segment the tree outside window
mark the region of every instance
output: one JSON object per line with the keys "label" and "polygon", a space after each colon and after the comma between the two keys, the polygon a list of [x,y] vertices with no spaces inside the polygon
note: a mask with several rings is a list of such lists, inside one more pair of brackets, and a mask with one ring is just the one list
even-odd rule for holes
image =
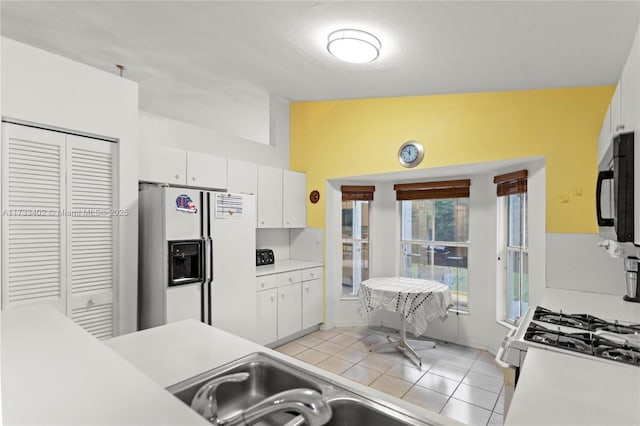
{"label": "tree outside window", "polygon": [[456,309],[460,311],[468,311],[468,268],[469,230],[469,198],[463,198],[401,200],[400,204],[401,214],[401,241],[402,257],[401,274],[406,277],[433,280],[443,283],[451,289]]}

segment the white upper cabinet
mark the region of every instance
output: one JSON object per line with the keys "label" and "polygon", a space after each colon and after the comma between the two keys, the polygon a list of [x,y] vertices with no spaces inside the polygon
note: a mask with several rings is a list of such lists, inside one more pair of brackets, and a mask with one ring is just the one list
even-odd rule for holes
{"label": "white upper cabinet", "polygon": [[283,177],[283,169],[258,165],[258,178],[257,182],[258,190],[257,228],[282,228],[283,187],[282,183]]}
{"label": "white upper cabinet", "polygon": [[622,121],[621,104],[621,81],[619,81],[612,97],[609,109],[610,111],[610,118],[611,134],[619,133],[621,128],[623,127]]}
{"label": "white upper cabinet", "polygon": [[640,32],[637,32],[624,66],[621,77],[616,87],[606,114],[604,118],[603,123],[598,139],[598,161],[600,162],[609,145],[613,135],[625,132],[640,130]]}
{"label": "white upper cabinet", "polygon": [[621,109],[621,128],[616,133],[635,130],[639,129],[640,97],[640,44],[638,35],[637,34],[624,67],[620,81],[621,91],[620,97]]}
{"label": "white upper cabinet", "polygon": [[610,105],[605,115],[602,127],[600,133],[598,137],[598,164],[600,163],[608,147],[611,136],[611,116]]}
{"label": "white upper cabinet", "polygon": [[154,182],[206,188],[227,189],[227,158],[198,152],[194,152],[165,146],[154,145],[152,146],[142,146],[139,158],[139,181]]}
{"label": "white upper cabinet", "polygon": [[187,174],[186,185],[206,188],[227,189],[227,158],[198,152],[186,151],[186,168]]}
{"label": "white upper cabinet", "polygon": [[228,159],[228,191],[234,193],[257,194],[258,190],[258,168],[257,164],[243,161]]}
{"label": "white upper cabinet", "polygon": [[186,170],[187,160],[186,151],[175,148],[159,146],[154,145],[149,147],[141,146],[139,158],[139,180],[147,182],[155,182],[184,185],[186,181]]}
{"label": "white upper cabinet", "polygon": [[288,170],[284,170],[282,183],[283,189],[283,221],[282,226],[285,228],[302,228],[306,227],[306,174]]}

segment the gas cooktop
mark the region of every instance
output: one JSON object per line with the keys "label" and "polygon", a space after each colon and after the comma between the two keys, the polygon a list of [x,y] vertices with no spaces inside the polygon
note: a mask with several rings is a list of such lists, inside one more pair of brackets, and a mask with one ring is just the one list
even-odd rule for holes
{"label": "gas cooktop", "polygon": [[[544,345],[629,364],[640,366],[640,324],[621,324],[617,322],[609,322],[590,315],[557,313],[542,307],[537,307],[530,323],[524,336],[525,340]],[[553,324],[559,326],[556,330],[533,321]]]}

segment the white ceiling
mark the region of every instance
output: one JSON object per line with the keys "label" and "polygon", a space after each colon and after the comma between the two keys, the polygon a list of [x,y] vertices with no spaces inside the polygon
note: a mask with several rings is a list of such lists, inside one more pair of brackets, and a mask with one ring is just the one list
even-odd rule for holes
{"label": "white ceiling", "polygon": [[[244,135],[237,132],[252,126],[249,120],[268,121],[269,95],[295,101],[379,97],[615,84],[619,76],[639,22],[640,6],[639,1],[545,1],[523,2],[395,1],[315,2],[311,1],[257,2],[233,1],[1,1],[1,35],[62,55],[115,74],[115,64],[126,64],[125,77],[139,82],[141,110],[213,128],[234,131],[237,135],[260,140],[260,135]],[[378,61],[367,64],[341,63],[326,52],[327,33],[339,28],[359,28],[376,34],[383,44]]]}

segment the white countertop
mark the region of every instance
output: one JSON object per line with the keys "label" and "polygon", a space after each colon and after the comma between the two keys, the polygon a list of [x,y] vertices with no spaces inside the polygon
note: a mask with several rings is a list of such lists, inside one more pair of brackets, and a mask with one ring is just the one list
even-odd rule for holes
{"label": "white countertop", "polygon": [[48,305],[40,305],[3,311],[0,316],[1,328],[1,369],[2,425],[211,425],[163,388],[255,352],[263,352],[316,374],[379,402],[387,401],[415,417],[434,425],[461,425],[458,422],[323,370],[194,320],[182,321],[122,336],[103,342],[96,339],[65,316]]}
{"label": "white countertop", "polygon": [[[640,367],[632,366],[588,356],[574,355],[536,347],[529,347],[504,425],[640,425]],[[605,320],[616,320],[640,324],[640,304],[623,301],[621,296],[547,288],[541,306],[553,310],[576,314],[590,314]]]}
{"label": "white countertop", "polygon": [[640,303],[627,302],[623,300],[621,296],[579,291],[547,288],[541,306],[553,310],[557,310],[562,309],[564,313],[583,314],[590,314],[605,319],[623,321],[633,323],[640,323]]}
{"label": "white countertop", "polygon": [[256,344],[194,320],[186,320],[111,339],[105,343],[127,359],[137,368],[144,372],[161,386],[166,387],[252,353],[262,352],[323,377],[328,378],[335,383],[344,386],[378,401],[388,401],[434,425],[461,425],[457,421],[419,407],[329,372],[281,353]]}
{"label": "white countertop", "polygon": [[281,260],[276,260],[275,264],[271,265],[256,266],[256,276],[260,276],[296,270],[316,267],[320,267],[324,266],[322,262],[311,261],[291,259],[285,259]]}
{"label": "white countertop", "polygon": [[557,352],[535,348],[529,348],[525,361],[508,414],[505,420],[505,425],[597,425],[640,426],[640,368],[626,365],[575,356],[569,356]]}
{"label": "white countertop", "polygon": [[3,311],[1,315],[1,361],[0,365],[2,401],[2,425],[211,425],[102,343],[79,327],[72,321],[47,304]]}

